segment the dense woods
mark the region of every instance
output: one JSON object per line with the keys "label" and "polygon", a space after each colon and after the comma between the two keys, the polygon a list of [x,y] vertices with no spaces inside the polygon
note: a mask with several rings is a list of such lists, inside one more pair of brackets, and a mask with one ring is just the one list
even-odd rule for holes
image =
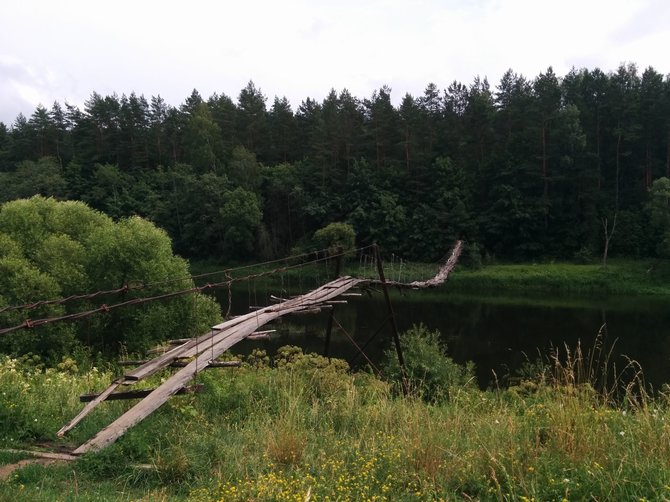
{"label": "dense woods", "polygon": [[273,257],[310,244],[315,231],[337,221],[351,224],[361,246],[376,240],[388,251],[413,259],[432,260],[440,258],[456,238],[464,238],[484,255],[507,260],[546,258],[594,258],[602,255],[651,256],[669,253],[668,185],[662,178],[670,176],[670,79],[651,68],[642,71],[629,63],[607,73],[597,69],[574,69],[561,78],[550,69],[531,79],[508,70],[496,85],[477,77],[469,86],[455,81],[444,90],[431,82],[420,96],[405,95],[396,106],[386,85],[362,100],[345,91],[332,90],[321,103],[307,97],[294,111],[286,97],[269,100],[252,81],[234,99],[221,93],[205,99],[195,90],[176,108],[159,97],[92,94],[82,109],[65,103],[38,107],[29,118],[19,115],[11,126],[0,123],[0,202],[41,193],[61,199],[79,199],[115,218],[140,214],[168,231],[180,255],[230,260]]}

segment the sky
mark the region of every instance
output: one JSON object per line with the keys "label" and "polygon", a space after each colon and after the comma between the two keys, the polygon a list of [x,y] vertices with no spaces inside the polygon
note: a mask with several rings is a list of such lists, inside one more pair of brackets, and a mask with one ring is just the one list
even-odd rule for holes
{"label": "sky", "polygon": [[670,73],[670,3],[666,0],[364,0],[187,0],[116,0],[112,2],[85,0],[4,0],[0,6],[0,121],[10,126],[20,112],[29,118],[39,103],[50,108],[54,101],[82,106],[94,91],[102,95],[138,93],[148,98],[160,94],[170,105],[179,106],[196,88],[205,99],[216,92],[235,99],[251,79],[272,104],[275,96],[289,98],[294,110],[308,97],[321,101],[333,87],[338,92],[346,88],[357,98],[366,98],[383,85],[389,85],[396,105],[407,92],[418,97],[431,81],[444,90],[455,80],[468,84],[477,76],[486,77],[494,87],[508,68],[531,79],[551,66],[560,77],[574,67],[614,71],[622,63],[635,62],[641,70],[651,65],[662,74]]}

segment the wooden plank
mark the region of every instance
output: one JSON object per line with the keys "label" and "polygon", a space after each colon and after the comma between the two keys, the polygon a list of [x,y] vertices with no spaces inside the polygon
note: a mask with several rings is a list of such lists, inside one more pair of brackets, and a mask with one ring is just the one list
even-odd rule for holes
{"label": "wooden plank", "polygon": [[212,337],[216,335],[216,331],[214,330],[179,346],[177,346],[158,357],[137,368],[131,372],[125,374],[124,377],[128,380],[140,380],[153,374],[172,363],[178,357],[190,357],[188,353],[190,349],[209,342]]}
{"label": "wooden plank", "polygon": [[74,455],[62,453],[58,453],[38,451],[29,450],[11,449],[1,449],[2,452],[12,453],[24,455],[28,455],[34,457],[47,459],[52,460],[73,461],[78,459],[78,457]]}
{"label": "wooden plank", "polygon": [[[137,399],[146,397],[156,389],[140,389],[138,390],[133,390],[122,392],[117,392],[110,394],[106,397],[106,401],[116,400]],[[183,387],[174,394],[176,395],[201,392],[205,389],[203,384],[198,384],[196,385]],[[92,401],[98,397],[98,394],[86,394],[80,396],[80,402],[88,402]]]}
{"label": "wooden plank", "polygon": [[[207,367],[214,368],[235,367],[239,367],[242,361],[232,360],[230,361],[212,361]],[[145,364],[149,361],[146,360],[139,360],[137,361],[127,360],[117,362],[121,366],[137,366]],[[177,360],[168,365],[171,367],[185,367],[189,362]]]}
{"label": "wooden plank", "polygon": [[69,422],[60,429],[57,433],[57,437],[62,437],[70,430],[74,427],[99,404],[107,398],[123,381],[123,379],[117,379],[117,380],[90,402]]}
{"label": "wooden plank", "polygon": [[263,341],[270,340],[271,338],[269,334],[256,334],[252,333],[246,337],[247,340],[254,341]]}
{"label": "wooden plank", "polygon": [[193,338],[180,338],[182,339],[178,339],[168,340],[168,344],[173,345],[183,345],[181,344],[187,343],[193,340]]}

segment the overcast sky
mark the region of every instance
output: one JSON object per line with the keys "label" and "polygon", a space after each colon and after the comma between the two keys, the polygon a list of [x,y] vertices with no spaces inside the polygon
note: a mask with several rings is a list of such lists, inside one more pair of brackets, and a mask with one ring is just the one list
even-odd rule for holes
{"label": "overcast sky", "polygon": [[275,95],[288,97],[295,109],[307,96],[321,101],[331,88],[346,89],[361,99],[384,84],[390,85],[396,104],[408,92],[418,97],[430,81],[443,90],[455,79],[468,84],[479,74],[495,86],[508,67],[532,79],[551,65],[559,76],[565,75],[572,66],[615,70],[621,62],[636,62],[641,70],[650,65],[663,74],[670,72],[670,2],[666,0],[318,0],[177,1],[119,0],[110,3],[91,0],[3,0],[0,9],[0,120],[10,126],[20,112],[29,117],[40,102],[49,109],[54,100],[80,105],[93,93],[161,95],[169,104],[180,105],[195,87],[205,99],[215,92],[235,98],[250,79],[267,95],[269,107]]}

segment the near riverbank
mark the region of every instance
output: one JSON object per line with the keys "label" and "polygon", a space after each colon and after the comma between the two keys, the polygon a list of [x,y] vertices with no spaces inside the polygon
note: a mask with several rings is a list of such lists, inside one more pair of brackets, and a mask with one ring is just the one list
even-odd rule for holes
{"label": "near riverbank", "polygon": [[[16,501],[157,501],[178,500],[205,501],[436,500],[662,500],[670,497],[670,410],[668,396],[648,397],[634,383],[620,382],[618,399],[608,392],[596,392],[588,382],[590,373],[579,353],[544,367],[528,368],[527,378],[512,388],[481,391],[461,378],[468,374],[445,360],[437,361],[434,349],[425,354],[447,379],[433,372],[413,387],[410,398],[393,391],[394,384],[367,373],[349,373],[344,362],[287,351],[271,366],[256,352],[241,369],[215,370],[197,378],[206,386],[202,394],[178,397],[103,452],[89,454],[72,463],[47,466],[32,464],[14,471],[0,485],[0,499]],[[35,448],[35,443],[56,441],[55,431],[79,410],[78,393],[102,388],[114,376],[110,373],[67,366],[45,372],[22,362],[6,359],[0,362],[0,445],[4,448]],[[127,407],[128,403],[108,403],[73,431],[69,443],[78,444]],[[0,466],[18,463],[25,455],[0,452]]]}

